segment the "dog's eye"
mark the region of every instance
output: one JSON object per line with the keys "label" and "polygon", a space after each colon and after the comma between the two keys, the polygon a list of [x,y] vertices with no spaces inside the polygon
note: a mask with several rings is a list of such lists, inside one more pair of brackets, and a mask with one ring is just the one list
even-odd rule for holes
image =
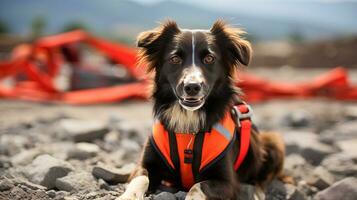
{"label": "dog's eye", "polygon": [[205,56],[203,60],[203,63],[206,64],[210,64],[214,63],[215,59],[215,57],[213,55],[209,54]]}
{"label": "dog's eye", "polygon": [[170,61],[171,64],[181,64],[182,63],[182,59],[178,56],[176,55],[172,55],[174,56],[171,56],[169,61]]}

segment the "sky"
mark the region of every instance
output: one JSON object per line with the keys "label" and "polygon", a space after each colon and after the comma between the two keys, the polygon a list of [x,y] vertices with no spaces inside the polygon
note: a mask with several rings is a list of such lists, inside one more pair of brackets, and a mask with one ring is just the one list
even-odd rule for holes
{"label": "sky", "polygon": [[211,9],[211,10],[228,11],[234,12],[238,7],[239,9],[241,5],[248,6],[246,5],[251,6],[258,3],[259,4],[265,3],[266,4],[270,2],[278,2],[280,1],[296,3],[307,3],[305,4],[316,2],[330,3],[339,2],[357,2],[357,0],[132,0],[137,2],[146,4],[150,4],[162,1],[172,1],[181,2],[189,4],[192,4]]}

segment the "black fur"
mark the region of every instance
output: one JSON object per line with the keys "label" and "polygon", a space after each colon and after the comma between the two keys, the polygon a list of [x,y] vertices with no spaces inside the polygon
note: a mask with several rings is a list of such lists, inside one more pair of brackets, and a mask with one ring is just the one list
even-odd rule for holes
{"label": "black fur", "polygon": [[[193,112],[205,113],[205,126],[200,126],[199,134],[203,134],[222,118],[232,105],[240,101],[240,93],[233,81],[235,77],[236,68],[241,64],[246,65],[250,62],[251,48],[249,42],[241,38],[243,31],[227,26],[221,21],[217,21],[210,31],[188,31],[179,29],[175,22],[168,21],[156,29],[142,33],[138,38],[138,45],[140,49],[140,59],[148,65],[148,71],[154,72],[154,88],[152,96],[154,101],[154,115],[168,128],[170,123],[163,113],[177,103],[182,93],[179,89],[180,80],[185,69],[191,67],[196,63],[202,72],[204,77],[203,85],[205,97],[203,106]],[[238,153],[239,145],[239,138],[222,158],[208,169],[196,174],[196,182],[200,182],[200,188],[208,199],[236,199],[239,191],[239,182],[245,182],[262,186],[265,182],[279,174],[281,169],[283,150],[274,145],[274,140],[269,137],[259,138],[257,130],[253,128],[248,153],[238,172],[233,170],[233,163]],[[150,182],[149,191],[153,192],[161,187],[163,181],[171,183],[173,188],[182,189],[180,176],[168,167],[157,152],[152,143],[148,140],[145,145],[141,161],[141,166],[144,170],[137,170],[134,176],[148,174]],[[216,57],[215,62],[207,64],[201,61],[210,52]],[[195,56],[190,57],[194,48],[190,49],[191,36],[197,38],[197,52],[193,52]],[[180,64],[170,62],[171,51],[181,59]],[[174,127],[167,131],[176,131]],[[194,63],[189,63],[191,58]],[[182,111],[186,111],[181,106]],[[192,58],[196,58],[197,62]]]}

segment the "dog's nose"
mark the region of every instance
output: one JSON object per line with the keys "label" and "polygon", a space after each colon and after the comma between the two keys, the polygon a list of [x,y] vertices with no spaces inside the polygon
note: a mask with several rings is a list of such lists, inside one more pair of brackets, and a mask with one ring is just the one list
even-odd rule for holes
{"label": "dog's nose", "polygon": [[184,90],[187,95],[192,96],[196,96],[201,90],[201,85],[197,83],[190,83],[185,85],[184,86]]}

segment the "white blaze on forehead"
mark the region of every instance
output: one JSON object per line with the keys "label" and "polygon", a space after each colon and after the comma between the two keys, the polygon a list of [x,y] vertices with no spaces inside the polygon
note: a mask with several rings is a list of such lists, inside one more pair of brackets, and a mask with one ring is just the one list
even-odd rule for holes
{"label": "white blaze on forehead", "polygon": [[195,53],[195,41],[194,32],[192,32],[192,66],[196,66],[195,63],[195,55],[194,57]]}

